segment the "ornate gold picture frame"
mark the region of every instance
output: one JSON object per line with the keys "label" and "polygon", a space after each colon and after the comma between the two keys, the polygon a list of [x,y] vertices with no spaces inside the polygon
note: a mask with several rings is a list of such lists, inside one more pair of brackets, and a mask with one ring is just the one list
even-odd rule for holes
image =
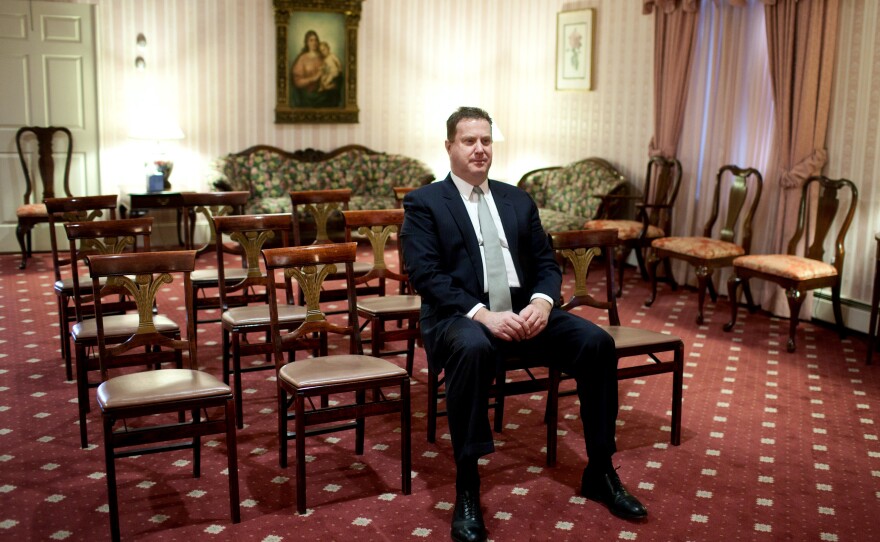
{"label": "ornate gold picture frame", "polygon": [[357,34],[362,0],[273,0],[276,29],[276,98],[275,123],[357,123],[359,112],[357,104]]}

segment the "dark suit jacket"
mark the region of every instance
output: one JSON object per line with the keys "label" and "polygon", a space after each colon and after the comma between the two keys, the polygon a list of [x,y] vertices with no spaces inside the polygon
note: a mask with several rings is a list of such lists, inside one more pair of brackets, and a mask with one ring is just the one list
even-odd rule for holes
{"label": "dark suit jacket", "polygon": [[[479,302],[487,303],[489,297],[484,293],[483,268],[477,237],[461,196],[451,178],[447,176],[443,181],[427,185],[408,194],[404,201],[405,217],[401,232],[401,240],[407,271],[415,289],[422,299],[421,316],[422,333],[429,363],[438,373],[442,366],[442,360],[434,360],[435,335],[449,318],[464,315]],[[490,180],[490,190],[501,219],[520,285],[512,297],[514,311],[519,311],[527,304],[534,293],[542,293],[554,300],[560,299],[561,274],[546,234],[541,225],[536,204],[526,192],[512,185]]]}

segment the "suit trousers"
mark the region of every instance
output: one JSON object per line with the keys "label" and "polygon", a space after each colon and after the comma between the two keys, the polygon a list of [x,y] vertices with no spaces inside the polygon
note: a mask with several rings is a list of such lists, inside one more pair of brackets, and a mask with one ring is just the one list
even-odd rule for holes
{"label": "suit trousers", "polygon": [[454,316],[437,324],[434,358],[444,366],[448,423],[456,462],[466,458],[476,458],[494,451],[493,437],[488,414],[489,389],[496,373],[496,367],[509,356],[528,357],[542,365],[559,369],[576,380],[587,454],[591,462],[607,464],[616,450],[615,430],[618,408],[617,381],[617,358],[612,337],[590,321],[555,307],[551,312],[547,327],[536,337],[523,341],[505,341],[494,337],[485,326],[464,316]]}

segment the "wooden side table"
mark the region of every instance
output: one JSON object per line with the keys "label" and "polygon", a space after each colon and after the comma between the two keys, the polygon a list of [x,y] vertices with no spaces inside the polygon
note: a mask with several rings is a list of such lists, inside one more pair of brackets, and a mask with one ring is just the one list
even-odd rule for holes
{"label": "wooden side table", "polygon": [[130,200],[130,204],[127,209],[124,205],[120,205],[120,217],[123,219],[130,215],[132,218],[145,215],[149,209],[174,209],[177,213],[177,233],[178,241],[180,246],[186,246],[183,236],[182,227],[182,222],[184,202],[180,192],[156,192],[154,193],[135,193],[129,194]]}
{"label": "wooden side table", "polygon": [[874,235],[877,243],[873,291],[869,324],[866,360],[866,364],[871,364],[875,347],[875,341],[877,330],[878,311],[880,311],[880,233]]}

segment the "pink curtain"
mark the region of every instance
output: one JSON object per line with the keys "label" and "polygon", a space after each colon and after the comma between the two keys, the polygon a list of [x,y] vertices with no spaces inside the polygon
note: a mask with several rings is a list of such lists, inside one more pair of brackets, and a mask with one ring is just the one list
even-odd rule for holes
{"label": "pink curtain", "polygon": [[654,89],[654,134],[649,145],[649,155],[677,156],[682,127],[690,77],[691,60],[696,35],[698,0],[644,0],[643,13],[650,14],[657,7],[655,18]]}
{"label": "pink curtain", "polygon": [[[784,253],[796,226],[800,188],[808,176],[819,174],[827,161],[825,144],[831,98],[831,88],[837,37],[839,0],[761,0],[766,4],[765,11],[768,51],[775,107],[775,136],[773,152],[778,167],[769,169],[765,174],[765,195],[768,199],[768,209],[775,209],[773,220],[769,222],[772,232],[765,247],[767,252]],[[763,293],[765,304],[774,313],[788,316],[788,306],[778,288],[770,288]],[[811,314],[811,303],[805,302],[800,316],[807,319]]]}

